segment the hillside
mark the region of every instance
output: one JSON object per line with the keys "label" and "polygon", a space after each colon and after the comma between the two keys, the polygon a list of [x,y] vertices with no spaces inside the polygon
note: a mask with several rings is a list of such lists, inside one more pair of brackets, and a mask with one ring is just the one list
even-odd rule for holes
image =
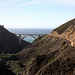
{"label": "hillside", "polygon": [[[40,69],[35,75],[75,75],[75,55],[74,57],[75,53],[75,48],[68,47],[67,49],[59,54],[58,57],[57,57],[52,61],[48,63],[41,68]],[[69,50],[69,48],[70,48],[70,49]]]}
{"label": "hillside", "polygon": [[[73,46],[72,43],[73,41],[74,43],[75,35],[75,25],[73,24],[70,25],[69,23],[69,26],[60,34],[56,31],[54,30],[50,33],[52,34],[49,34],[41,36],[38,38],[31,44],[26,47],[21,51],[15,54],[11,54],[7,53],[9,54],[2,53],[0,56],[0,61],[1,59],[4,63],[4,64],[7,68],[8,69],[13,70],[11,71],[17,75],[75,75],[75,47],[73,42]],[[68,21],[72,23],[73,22],[75,21],[70,20],[72,21]],[[56,29],[60,29],[61,25],[59,28]],[[64,26],[65,28],[66,23]],[[3,70],[0,71],[3,72]],[[5,68],[4,69],[5,71]]]}
{"label": "hillside", "polygon": [[66,39],[70,41],[72,46],[75,46],[75,19],[74,19],[70,21],[65,23],[65,24],[62,25],[55,29],[51,32],[51,35],[60,37],[64,39]]}
{"label": "hillside", "polygon": [[[69,40],[68,39],[63,37],[65,35],[66,38],[66,35],[67,32],[65,31],[73,30],[71,35],[69,36],[74,35],[75,32],[74,31],[75,27],[74,29],[74,24],[73,26],[71,25],[67,27],[63,33],[60,33],[64,35],[62,36],[60,36],[60,35],[57,31],[53,31],[51,34],[45,35],[41,37],[40,37],[34,41],[31,45],[26,48],[25,48],[20,52],[16,54],[18,55],[16,55],[21,61],[25,66],[25,72],[24,70],[23,75],[75,75],[75,47],[71,45],[71,41]],[[74,36],[73,39],[75,39]],[[59,28],[60,30],[60,27]]]}
{"label": "hillside", "polygon": [[57,53],[57,55],[65,48],[68,46],[70,46],[70,42],[65,39],[63,39],[61,38],[48,35],[45,35],[35,40],[32,44],[32,45],[24,49],[20,52],[18,53],[18,57],[21,58],[22,62],[23,62],[27,63],[25,62],[30,59],[34,56],[39,55],[49,54],[49,53],[53,52]]}
{"label": "hillside", "polygon": [[73,27],[75,24],[75,19],[73,19],[65,23],[53,30],[53,31],[57,31],[59,34],[62,34],[66,29],[72,25]]}
{"label": "hillside", "polygon": [[[26,68],[24,72],[23,71],[23,75],[55,75],[56,73],[60,75],[70,75],[69,74],[71,70],[71,75],[75,75],[73,73],[75,70],[74,71],[75,65],[75,60],[74,56],[75,52],[75,46],[74,48],[72,47],[71,46],[69,41],[58,37],[48,35],[44,35],[46,36],[41,36],[43,37],[39,38],[33,42],[33,43],[30,47],[26,48],[22,51],[17,54],[18,58],[20,59],[23,64],[24,62],[24,64]],[[68,70],[67,73],[65,72],[66,68]],[[51,68],[48,66],[52,66]],[[60,70],[60,74],[59,73]],[[62,71],[62,74],[61,73]]]}
{"label": "hillside", "polygon": [[15,75],[12,71],[7,68],[5,64],[1,61],[0,62],[0,75]]}
{"label": "hillside", "polygon": [[29,45],[30,43],[27,42],[22,40],[22,44],[20,46],[19,41],[19,40],[17,36],[14,34],[10,32],[6,29],[4,27],[0,26],[0,55],[2,52],[7,53],[15,53],[20,51],[25,47]]}

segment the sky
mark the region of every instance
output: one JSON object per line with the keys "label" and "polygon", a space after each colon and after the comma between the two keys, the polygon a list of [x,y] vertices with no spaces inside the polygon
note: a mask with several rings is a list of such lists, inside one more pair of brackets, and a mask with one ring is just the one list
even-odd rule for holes
{"label": "sky", "polygon": [[75,0],[0,0],[0,25],[4,25],[6,29],[7,28],[55,28],[70,20],[75,18]]}

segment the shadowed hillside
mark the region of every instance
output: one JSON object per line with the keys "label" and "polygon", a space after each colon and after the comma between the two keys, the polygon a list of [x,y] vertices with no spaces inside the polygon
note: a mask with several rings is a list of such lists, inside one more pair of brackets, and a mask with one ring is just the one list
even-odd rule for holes
{"label": "shadowed hillside", "polygon": [[0,61],[0,75],[15,75],[12,71],[7,68],[4,63]]}
{"label": "shadowed hillside", "polygon": [[29,45],[30,43],[27,42],[22,40],[22,44],[20,46],[19,41],[19,40],[17,36],[15,34],[11,33],[6,29],[4,27],[0,26],[0,53],[4,52],[5,53],[15,53],[20,51],[25,47]]}

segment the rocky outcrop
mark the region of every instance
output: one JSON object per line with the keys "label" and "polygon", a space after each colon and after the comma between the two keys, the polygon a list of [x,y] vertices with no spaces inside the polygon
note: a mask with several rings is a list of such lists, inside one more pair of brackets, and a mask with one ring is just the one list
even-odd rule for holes
{"label": "rocky outcrop", "polygon": [[31,43],[25,42],[27,41],[22,40],[22,42],[23,43],[19,44],[19,40],[17,36],[14,34],[10,32],[2,26],[0,26],[0,53],[4,52],[5,53],[16,53],[20,51],[25,47],[29,45]]}

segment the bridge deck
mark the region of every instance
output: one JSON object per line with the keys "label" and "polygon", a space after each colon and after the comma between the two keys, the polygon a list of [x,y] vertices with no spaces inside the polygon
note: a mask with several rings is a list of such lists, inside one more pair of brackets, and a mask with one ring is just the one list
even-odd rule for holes
{"label": "bridge deck", "polygon": [[14,34],[17,35],[46,35],[44,34]]}
{"label": "bridge deck", "polygon": [[[34,38],[35,39],[36,39],[35,35],[38,35],[39,37],[43,35],[44,35],[46,34],[14,34],[17,36],[18,35],[19,37],[19,44],[21,44],[21,40],[23,40],[26,36],[30,36]],[[22,39],[21,35],[24,35]]]}

